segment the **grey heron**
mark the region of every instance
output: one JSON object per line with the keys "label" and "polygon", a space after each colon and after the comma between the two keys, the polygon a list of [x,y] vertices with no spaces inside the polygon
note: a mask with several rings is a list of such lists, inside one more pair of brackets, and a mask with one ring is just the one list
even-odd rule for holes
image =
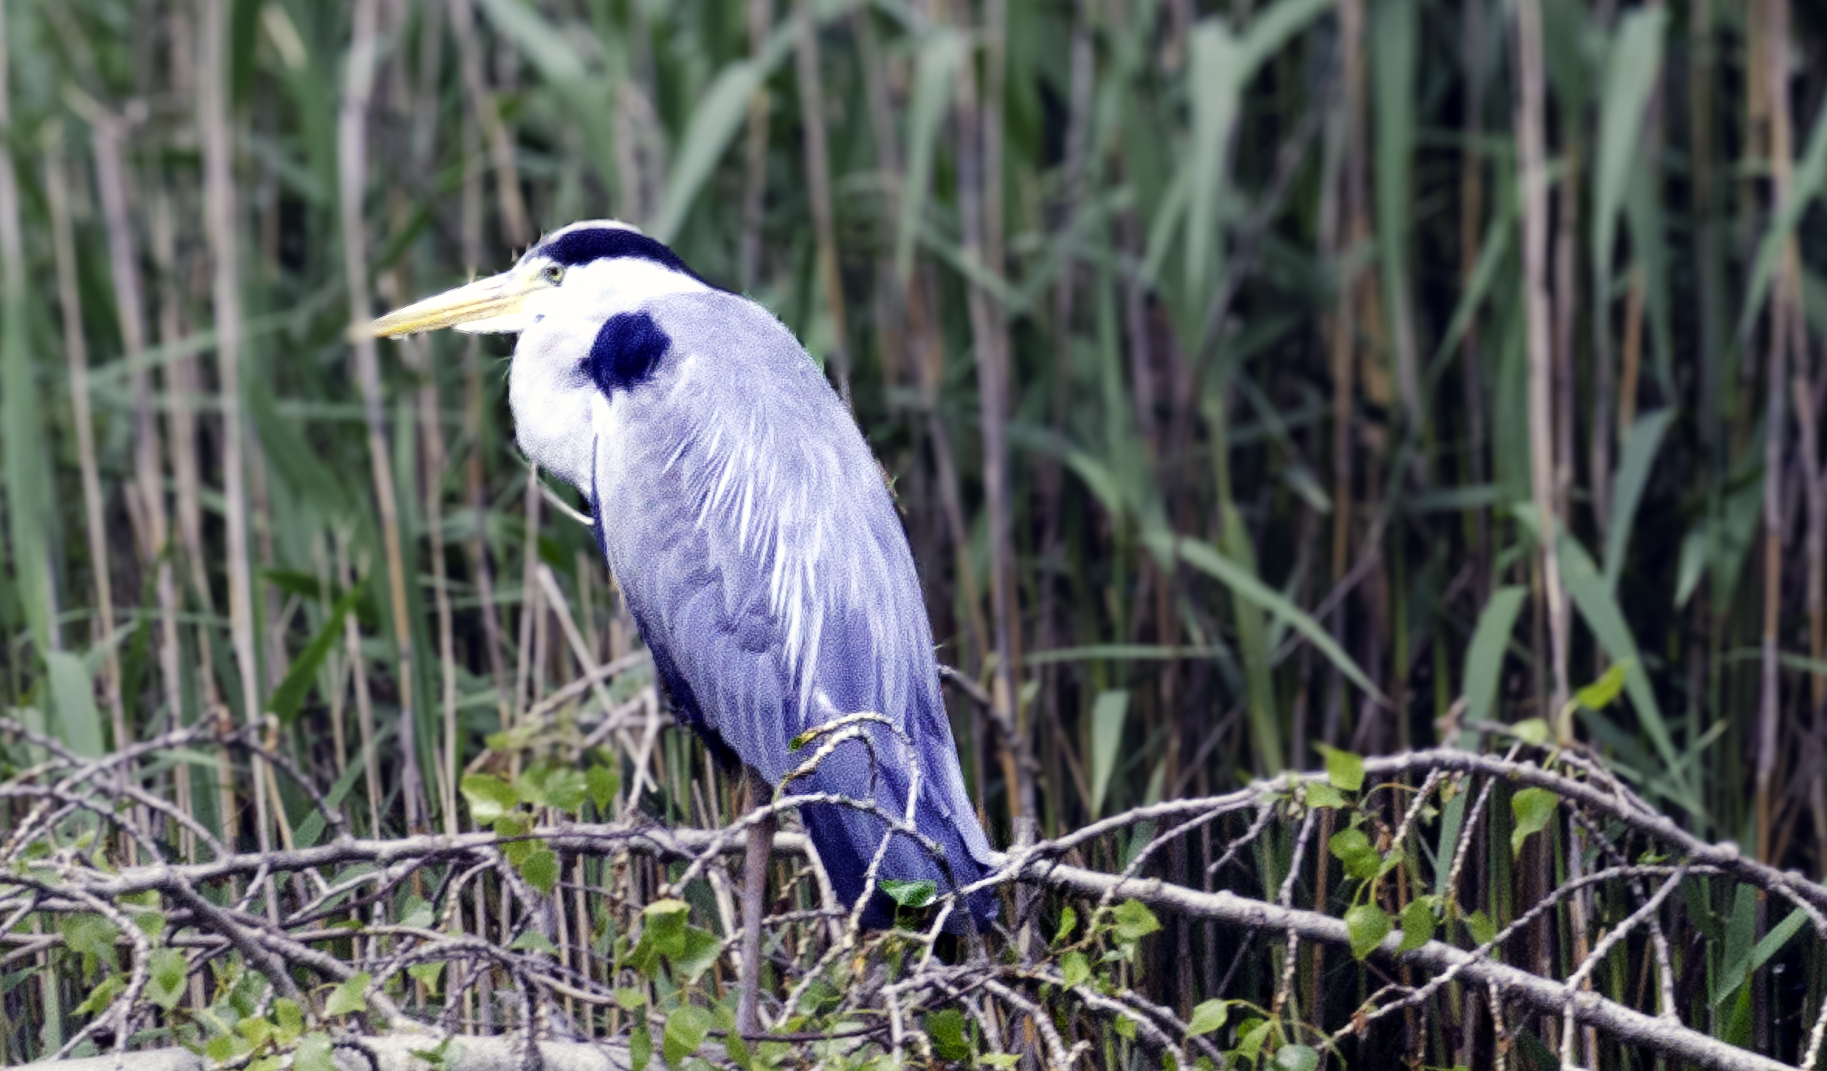
{"label": "grey heron", "polygon": [[[596,537],[679,718],[727,762],[739,760],[775,788],[805,767],[816,748],[795,746],[811,729],[843,722],[816,765],[786,787],[834,801],[803,805],[800,813],[838,896],[852,907],[862,898],[872,862],[878,879],[931,881],[940,895],[979,879],[995,861],[966,790],[943,703],[933,642],[912,555],[883,476],[856,422],[793,333],[760,304],[706,283],[666,246],[624,223],[603,220],[574,223],[543,238],[509,270],[400,309],[369,325],[376,336],[395,337],[438,328],[518,334],[508,379],[517,440],[526,457],[575,487],[589,504]],[[745,898],[746,942],[756,938],[771,828],[750,837]],[[996,913],[993,894],[980,890],[954,911],[954,929],[983,924]],[[866,925],[886,926],[895,906],[878,890],[860,906]],[[754,967],[746,962],[744,1031],[754,1030]],[[910,810],[919,838],[890,828]]]}

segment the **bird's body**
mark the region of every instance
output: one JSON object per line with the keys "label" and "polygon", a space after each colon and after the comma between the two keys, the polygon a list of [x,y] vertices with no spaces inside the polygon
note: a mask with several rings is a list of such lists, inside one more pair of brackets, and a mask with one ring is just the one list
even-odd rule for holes
{"label": "bird's body", "polygon": [[[993,859],[965,790],[941,697],[930,629],[911,553],[880,470],[852,417],[791,332],[759,304],[705,285],[661,245],[615,223],[575,224],[545,239],[521,261],[552,284],[491,329],[520,331],[509,383],[518,441],[528,457],[575,486],[590,502],[598,541],[680,718],[725,757],[739,758],[777,788],[851,801],[807,804],[801,814],[840,898],[854,905],[879,851],[877,879],[930,880],[943,892],[979,878]],[[984,922],[995,912],[991,895],[980,892],[958,917]],[[793,743],[809,730],[860,714],[841,729],[796,750]],[[911,791],[913,824],[929,843],[887,829],[906,812]],[[891,904],[879,894],[865,906],[865,921],[884,924]]]}

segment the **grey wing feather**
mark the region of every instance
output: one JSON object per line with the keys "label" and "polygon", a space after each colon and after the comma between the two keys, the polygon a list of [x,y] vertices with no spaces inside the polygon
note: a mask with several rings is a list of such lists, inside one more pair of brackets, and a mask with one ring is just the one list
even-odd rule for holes
{"label": "grey wing feather", "polygon": [[[686,716],[777,784],[811,755],[789,744],[809,727],[855,712],[879,713],[912,740],[924,783],[916,801],[916,825],[945,849],[945,864],[961,879],[975,876],[992,856],[967,798],[939,692],[930,632],[911,555],[878,467],[850,416],[789,332],[758,306],[730,294],[667,298],[648,309],[672,339],[672,350],[652,384],[611,404],[615,435],[600,435],[596,478],[604,548],[638,622]],[[868,729],[868,745],[843,746],[793,791],[828,791],[871,800],[898,817],[906,804],[910,765],[893,733]],[[844,867],[858,884],[883,827],[849,809],[806,816],[822,855],[842,891]],[[882,867],[886,877],[945,877],[897,839]]]}

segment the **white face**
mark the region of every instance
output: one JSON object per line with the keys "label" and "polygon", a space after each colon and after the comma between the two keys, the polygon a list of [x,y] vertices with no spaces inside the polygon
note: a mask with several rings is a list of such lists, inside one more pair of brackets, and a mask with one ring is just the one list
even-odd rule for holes
{"label": "white face", "polygon": [[449,326],[468,333],[519,333],[510,376],[510,397],[520,447],[529,458],[588,493],[592,460],[611,405],[585,367],[605,323],[618,314],[639,311],[662,296],[709,290],[670,251],[629,226],[610,219],[575,223],[545,237],[507,271],[401,309],[368,326],[372,334],[390,337]]}

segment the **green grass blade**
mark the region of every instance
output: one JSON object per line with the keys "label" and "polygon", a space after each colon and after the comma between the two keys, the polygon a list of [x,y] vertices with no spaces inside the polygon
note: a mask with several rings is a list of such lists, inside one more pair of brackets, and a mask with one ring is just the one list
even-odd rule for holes
{"label": "green grass blade", "polygon": [[1752,325],[1761,312],[1773,278],[1779,254],[1783,246],[1793,234],[1810,202],[1827,187],[1827,108],[1823,108],[1816,118],[1804,155],[1794,169],[1792,195],[1788,203],[1779,206],[1760,242],[1752,277],[1740,316],[1736,337],[1741,340],[1749,338]]}
{"label": "green grass blade", "polygon": [[897,281],[903,286],[911,278],[916,240],[929,194],[940,126],[952,100],[957,69],[967,56],[966,40],[961,32],[948,26],[933,29],[918,46],[915,64],[914,85],[908,113],[906,171],[900,195],[899,218],[896,233],[894,262]]}
{"label": "green grass blade", "polygon": [[[1471,642],[1467,650],[1462,688],[1467,704],[1463,723],[1468,726],[1477,722],[1493,720],[1506,650],[1527,591],[1522,586],[1506,586],[1495,591],[1481,613]],[[1475,747],[1477,735],[1475,730],[1467,728],[1461,730],[1460,747]]]}
{"label": "green grass blade", "polygon": [[[1620,204],[1634,163],[1640,156],[1643,116],[1661,66],[1662,41],[1667,15],[1660,7],[1643,7],[1622,16],[1612,44],[1606,68],[1593,188],[1592,255],[1593,277],[1601,288],[1607,288]],[[1608,294],[1601,289],[1601,305]]]}
{"label": "green grass blade", "polygon": [[1188,564],[1225,584],[1233,593],[1282,619],[1308,639],[1352,684],[1380,701],[1388,701],[1355,662],[1318,622],[1288,599],[1262,582],[1255,574],[1204,542],[1165,534],[1148,536],[1150,548],[1163,556],[1177,556]]}
{"label": "green grass blade", "polygon": [[89,669],[80,657],[69,651],[46,651],[45,658],[57,724],[56,736],[76,754],[97,759],[107,752],[102,718],[95,702],[93,680]]}
{"label": "green grass blade", "polygon": [[1614,497],[1604,550],[1604,578],[1607,589],[1615,596],[1634,519],[1665,432],[1673,417],[1675,410],[1668,408],[1641,416],[1627,433],[1614,481]]}
{"label": "green grass blade", "polygon": [[1092,797],[1087,803],[1093,819],[1102,815],[1110,781],[1116,767],[1128,708],[1129,692],[1125,690],[1108,690],[1099,694],[1094,701],[1091,713],[1090,786]]}

